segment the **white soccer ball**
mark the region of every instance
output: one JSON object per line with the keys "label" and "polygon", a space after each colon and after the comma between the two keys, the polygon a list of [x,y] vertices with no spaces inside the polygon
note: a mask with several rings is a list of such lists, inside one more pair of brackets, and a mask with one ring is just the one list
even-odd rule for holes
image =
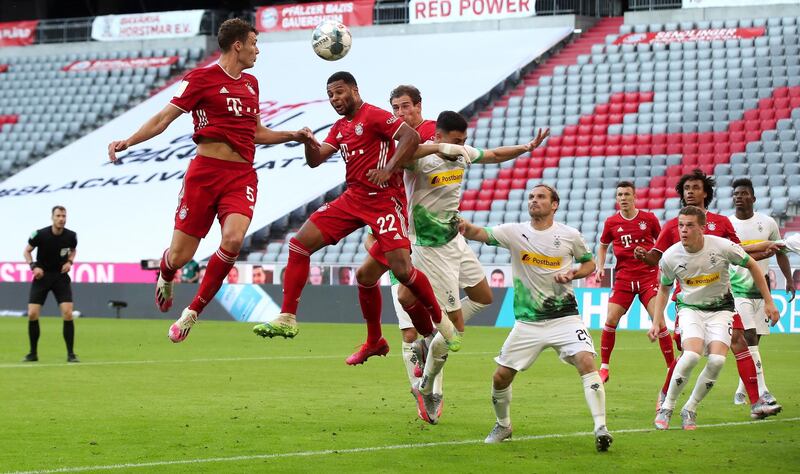
{"label": "white soccer ball", "polygon": [[349,51],[352,43],[352,39],[350,31],[344,24],[332,21],[325,21],[317,26],[313,32],[312,37],[312,47],[315,53],[321,58],[330,61],[335,61],[344,57]]}

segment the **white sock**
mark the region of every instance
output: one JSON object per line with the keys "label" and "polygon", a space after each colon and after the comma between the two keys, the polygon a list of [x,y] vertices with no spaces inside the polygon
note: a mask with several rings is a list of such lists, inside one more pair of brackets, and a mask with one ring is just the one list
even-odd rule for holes
{"label": "white sock", "polygon": [[704,369],[697,378],[696,384],[691,395],[684,408],[690,411],[696,411],[697,405],[701,402],[711,389],[716,381],[725,363],[726,357],[721,355],[713,354],[709,354],[707,363]]}
{"label": "white sock", "polygon": [[433,392],[442,396],[443,392],[443,376],[444,372],[442,368],[439,372],[434,378],[433,385]]}
{"label": "white sock", "polygon": [[594,428],[595,430],[602,426],[606,425],[605,393],[603,384],[598,372],[596,371],[581,376],[584,388],[585,397],[594,421]]}
{"label": "white sock", "polygon": [[736,392],[737,394],[741,394],[746,396],[746,389],[742,380],[739,377],[739,383]]}
{"label": "white sock", "polygon": [[763,370],[763,365],[758,346],[749,346],[748,348],[751,354],[756,369],[758,389],[760,395],[768,391],[765,381]]}
{"label": "white sock", "polygon": [[423,379],[424,383],[420,390],[425,394],[436,393],[442,393],[442,386],[436,387],[436,383],[437,377],[441,385],[441,379],[439,376],[442,372],[443,367],[446,361],[449,349],[446,342],[441,333],[437,333],[431,342],[429,346],[428,356],[426,360],[426,364],[423,371]]}
{"label": "white sock", "polygon": [[468,297],[461,298],[461,306],[463,318],[465,324],[476,314],[489,305],[478,303],[468,298]]}
{"label": "white sock", "polygon": [[689,351],[684,351],[680,357],[675,367],[672,378],[670,382],[666,398],[662,405],[662,409],[674,409],[678,397],[684,389],[693,369],[698,363],[701,357],[699,354]]}
{"label": "white sock", "polygon": [[511,425],[510,412],[510,407],[512,396],[512,387],[510,384],[506,389],[499,390],[492,387],[492,400],[498,423],[504,427],[508,427]]}
{"label": "white sock", "polygon": [[413,385],[417,381],[417,377],[414,376],[414,372],[415,362],[416,359],[412,350],[412,343],[408,343],[404,341],[402,343],[402,356],[409,380],[410,384]]}

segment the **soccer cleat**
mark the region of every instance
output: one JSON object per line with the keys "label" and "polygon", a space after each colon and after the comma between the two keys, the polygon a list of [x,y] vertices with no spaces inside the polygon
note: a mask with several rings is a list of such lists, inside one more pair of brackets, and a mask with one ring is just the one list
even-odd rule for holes
{"label": "soccer cleat", "polygon": [[38,355],[35,353],[30,353],[26,355],[22,361],[23,362],[38,362]]}
{"label": "soccer cleat", "polygon": [[437,419],[442,417],[441,416],[443,411],[443,394],[434,394],[435,399],[436,403],[436,415]]}
{"label": "soccer cleat", "polygon": [[442,334],[447,344],[450,351],[454,352],[458,352],[461,347],[462,338],[449,318],[446,313],[442,309],[442,319],[436,326],[438,331]]}
{"label": "soccer cleat", "polygon": [[761,395],[761,398],[769,405],[773,405],[777,404],[777,400],[776,399],[770,392],[766,391]]}
{"label": "soccer cleat", "polygon": [[382,337],[375,345],[371,346],[366,343],[361,346],[359,350],[348,357],[345,362],[349,365],[357,365],[365,363],[368,358],[374,356],[386,356],[390,349],[387,341]]}
{"label": "soccer cleat", "polygon": [[198,316],[197,312],[187,308],[183,310],[180,318],[170,326],[168,333],[169,339],[174,343],[179,343],[186,339],[192,327],[197,321]]}
{"label": "soccer cleat", "polygon": [[605,384],[609,379],[609,370],[602,367],[599,371],[599,375],[603,384]]}
{"label": "soccer cleat", "polygon": [[734,396],[733,403],[736,405],[742,405],[746,403],[746,394],[741,392],[736,392]]}
{"label": "soccer cleat", "polygon": [[661,408],[659,411],[655,419],[654,423],[656,430],[667,430],[669,427],[669,422],[674,410]]}
{"label": "soccer cleat", "polygon": [[608,449],[613,442],[613,438],[605,425],[602,425],[595,430],[595,442],[596,448],[598,452],[603,452],[608,451]]}
{"label": "soccer cleat", "polygon": [[657,414],[661,409],[663,403],[666,397],[666,393],[660,390],[659,391],[659,392],[656,404],[656,408],[655,410]]}
{"label": "soccer cleat", "polygon": [[[429,349],[429,341],[427,337],[419,338],[412,343],[411,350],[416,360],[416,364],[414,370],[414,376],[420,379],[423,375],[423,370],[426,362]],[[435,331],[430,337],[432,338],[435,335]]]}
{"label": "soccer cleat", "polygon": [[776,415],[782,411],[782,406],[777,403],[777,401],[773,404],[769,404],[763,395],[756,403],[751,406],[751,419],[763,419],[772,416]]}
{"label": "soccer cleat", "polygon": [[412,385],[411,390],[412,395],[415,399],[417,403],[417,407],[418,415],[420,419],[426,422],[431,423],[429,418],[425,409],[425,403],[423,399],[423,396],[419,389],[419,380]]}
{"label": "soccer cleat", "polygon": [[492,430],[487,436],[484,441],[487,444],[496,444],[512,438],[512,426],[505,427],[501,426],[498,421],[495,425]]}
{"label": "soccer cleat", "polygon": [[680,414],[682,422],[682,430],[696,430],[697,426],[696,421],[696,412],[689,410],[685,408],[681,410]]}
{"label": "soccer cleat", "polygon": [[423,404],[427,417],[427,421],[431,424],[438,424],[438,418],[437,414],[439,402],[441,398],[438,394],[430,393],[431,394],[426,394],[420,391],[420,393]]}
{"label": "soccer cleat", "polygon": [[155,303],[161,312],[168,312],[172,305],[173,301],[173,285],[172,281],[167,281],[163,279],[159,273],[155,291]]}
{"label": "soccer cleat", "polygon": [[297,335],[299,331],[295,315],[290,313],[280,313],[277,318],[271,321],[256,325],[253,329],[253,332],[257,335],[265,338],[268,337],[270,338],[278,336],[286,338],[293,338]]}

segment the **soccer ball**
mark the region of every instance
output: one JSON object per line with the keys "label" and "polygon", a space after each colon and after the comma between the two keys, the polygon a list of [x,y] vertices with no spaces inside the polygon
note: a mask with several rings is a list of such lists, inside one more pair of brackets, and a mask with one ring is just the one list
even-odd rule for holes
{"label": "soccer ball", "polygon": [[350,49],[352,43],[352,39],[350,31],[344,24],[332,21],[325,21],[317,26],[312,35],[312,47],[314,51],[319,57],[328,61],[335,61],[344,57]]}

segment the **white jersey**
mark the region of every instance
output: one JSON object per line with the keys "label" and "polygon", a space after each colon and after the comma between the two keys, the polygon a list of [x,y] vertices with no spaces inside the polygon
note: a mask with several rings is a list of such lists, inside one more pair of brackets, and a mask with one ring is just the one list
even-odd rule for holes
{"label": "white jersey", "polygon": [[784,253],[789,251],[800,254],[800,233],[789,236],[781,242],[785,245]]}
{"label": "white jersey", "polygon": [[571,282],[565,284],[557,283],[554,278],[556,274],[569,270],[575,261],[582,263],[592,260],[592,256],[578,230],[555,221],[548,230],[540,231],[533,228],[531,222],[505,224],[485,229],[489,235],[488,244],[501,246],[510,249],[514,289],[514,313],[517,320],[525,322],[532,322],[578,315],[578,307]]}
{"label": "white jersey", "polygon": [[[406,193],[409,200],[408,211],[410,215],[408,233],[412,245],[436,247],[441,246],[452,240],[458,233],[458,214],[461,195],[461,184],[467,164],[462,156],[453,161],[440,158],[435,153],[415,161],[404,173]],[[481,150],[479,158],[473,161],[477,161],[484,155]]]}
{"label": "white jersey", "polygon": [[703,249],[695,253],[689,253],[681,242],[672,245],[664,254],[660,262],[661,280],[662,285],[672,285],[676,279],[680,282],[680,291],[677,295],[677,308],[691,308],[706,311],[735,311],[734,302],[730,287],[729,271],[730,265],[744,266],[750,258],[741,246],[721,237],[704,235]]}
{"label": "white jersey", "polygon": [[[779,228],[775,220],[769,216],[757,212],[750,218],[742,221],[732,214],[729,218],[743,246],[754,244],[766,241],[777,241],[781,238]],[[749,270],[738,266],[730,268],[730,281],[732,290],[735,297],[748,298],[762,298],[760,292],[756,286]],[[757,262],[762,271],[766,275],[769,268],[769,259],[763,259]]]}

